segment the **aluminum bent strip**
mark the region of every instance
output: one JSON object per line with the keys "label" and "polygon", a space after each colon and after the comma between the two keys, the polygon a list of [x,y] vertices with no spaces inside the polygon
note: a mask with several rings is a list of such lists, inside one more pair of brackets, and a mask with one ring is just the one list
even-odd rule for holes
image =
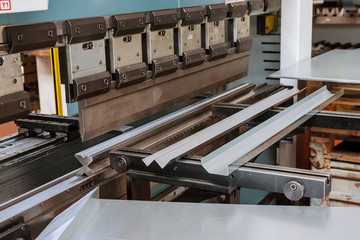
{"label": "aluminum bent strip", "polygon": [[149,123],[139,127],[133,130],[99,144],[75,154],[75,156],[80,162],[83,166],[78,173],[80,175],[86,174],[88,176],[94,175],[88,166],[93,162],[95,156],[97,155],[111,150],[120,144],[128,140],[145,133],[176,119],[180,118],[197,110],[201,108],[215,103],[221,99],[231,95],[241,90],[245,89],[254,84],[246,83],[241,85],[230,90],[226,92],[207,99],[201,101],[179,110],[175,112],[153,121]]}
{"label": "aluminum bent strip", "polygon": [[249,161],[268,147],[275,143],[321,110],[344,94],[344,89],[335,94],[330,93],[324,85],[324,87],[303,99],[254,128],[245,133],[211,153],[201,159],[201,162],[204,168],[210,173],[222,175],[228,175],[239,167]]}
{"label": "aluminum bent strip", "polygon": [[167,164],[177,158],[185,156],[189,151],[213,139],[218,136],[227,132],[243,124],[267,110],[273,106],[286,100],[297,94],[300,90],[296,89],[291,90],[285,89],[267,98],[256,103],[241,111],[217,123],[182,140],[174,144],[143,159],[144,162],[147,166],[151,164],[154,160],[158,163],[160,167],[164,168]]}

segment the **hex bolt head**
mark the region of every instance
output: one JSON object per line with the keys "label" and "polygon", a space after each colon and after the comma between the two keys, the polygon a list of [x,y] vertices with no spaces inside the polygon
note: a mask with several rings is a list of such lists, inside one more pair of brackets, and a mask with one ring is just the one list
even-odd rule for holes
{"label": "hex bolt head", "polygon": [[17,36],[17,38],[18,42],[22,42],[24,37],[25,36],[21,33],[20,32]]}
{"label": "hex bolt head", "polygon": [[109,80],[108,79],[104,79],[104,83],[107,87],[109,84]]}
{"label": "hex bolt head", "polygon": [[49,38],[53,38],[54,37],[54,33],[53,30],[49,30],[47,35],[48,35]]}
{"label": "hex bolt head", "polygon": [[82,85],[81,88],[81,90],[85,92],[87,89],[86,85]]}
{"label": "hex bolt head", "polygon": [[156,18],[157,22],[161,23],[159,22],[161,22],[161,18],[159,17]]}
{"label": "hex bolt head", "polygon": [[104,30],[104,28],[103,24],[99,24],[98,27],[99,30],[102,31]]}
{"label": "hex bolt head", "polygon": [[5,61],[6,60],[2,57],[0,57],[0,66],[4,65]]}
{"label": "hex bolt head", "polygon": [[23,101],[20,101],[19,106],[21,109],[25,109],[26,107],[26,103],[23,99]]}
{"label": "hex bolt head", "polygon": [[125,23],[122,21],[121,20],[120,25],[123,29],[125,27]]}
{"label": "hex bolt head", "polygon": [[80,27],[75,27],[75,32],[76,34],[80,34]]}

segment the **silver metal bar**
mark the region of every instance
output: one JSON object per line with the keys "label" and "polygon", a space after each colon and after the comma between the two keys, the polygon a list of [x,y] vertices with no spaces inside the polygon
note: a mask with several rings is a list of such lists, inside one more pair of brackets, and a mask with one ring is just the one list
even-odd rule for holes
{"label": "silver metal bar", "polygon": [[226,92],[213,97],[199,102],[182,109],[151,122],[135,129],[119,136],[106,141],[100,144],[94,146],[90,148],[75,154],[75,157],[81,162],[83,166],[78,173],[80,175],[85,174],[90,177],[93,174],[91,170],[88,166],[93,162],[95,156],[113,150],[117,147],[122,143],[128,140],[152,130],[169,122],[180,118],[186,115],[196,111],[203,107],[208,106],[217,102],[221,99],[225,98],[237,92],[242,90],[251,85],[252,84],[246,83],[237,87]]}
{"label": "silver metal bar", "polygon": [[344,89],[335,94],[330,93],[325,86],[324,87],[300,101],[278,114],[249,131],[201,159],[203,167],[210,173],[222,175],[228,175],[239,167],[253,158],[267,148],[285,136],[325,107],[343,95]]}
{"label": "silver metal bar", "polygon": [[182,140],[148,157],[143,160],[146,165],[150,165],[154,160],[158,163],[160,167],[164,168],[169,162],[174,160],[187,154],[191,150],[205,143],[210,141],[219,135],[224,134],[241,125],[252,119],[273,106],[286,100],[290,98],[300,91],[297,89],[293,89],[291,90],[285,89],[237,113],[199,132],[194,134],[189,137]]}

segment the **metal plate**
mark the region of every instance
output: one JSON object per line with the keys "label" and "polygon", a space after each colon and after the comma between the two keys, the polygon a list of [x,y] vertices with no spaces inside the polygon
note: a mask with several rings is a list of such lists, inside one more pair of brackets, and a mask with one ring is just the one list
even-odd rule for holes
{"label": "metal plate", "polygon": [[209,50],[209,61],[212,61],[221,58],[226,57],[228,55],[229,47],[229,43],[225,42],[227,43],[221,43],[213,45],[210,45]]}
{"label": "metal plate", "polygon": [[245,16],[239,18],[235,18],[234,21],[234,30],[233,30],[235,34],[234,35],[234,42],[235,42],[240,38],[245,38],[250,36],[250,19],[249,15],[245,15]]}
{"label": "metal plate", "polygon": [[142,39],[141,34],[136,34],[132,35],[128,35],[121,37],[110,37],[109,41],[110,49],[110,56],[111,72],[114,73],[116,69],[126,66],[142,62],[143,61],[142,44]]}
{"label": "metal plate", "polygon": [[[80,78],[99,73],[106,71],[105,45],[105,40],[98,40],[94,41],[90,41],[90,42],[67,45],[67,58],[62,61],[68,61],[61,64],[68,64],[68,83],[72,83],[74,78]],[[84,49],[84,44],[92,44],[92,49]]]}
{"label": "metal plate", "polygon": [[264,10],[266,13],[275,12],[279,10],[280,10],[281,6],[281,1],[279,0],[265,0],[264,3]]}
{"label": "metal plate", "polygon": [[172,56],[167,56],[162,58],[154,59],[152,65],[153,78],[163,75],[171,73],[176,72],[178,68],[179,59],[177,55],[170,55]]}
{"label": "metal plate", "polygon": [[185,8],[181,9],[182,26],[186,26],[199,24],[203,22],[205,16],[205,12],[204,7],[194,7],[190,8]]}
{"label": "metal plate", "polygon": [[226,18],[228,14],[228,8],[226,4],[218,4],[216,5],[210,5],[206,7],[207,9],[208,21],[210,22],[222,20]]}
{"label": "metal plate", "polygon": [[202,25],[198,24],[196,25],[192,25],[179,27],[179,55],[182,56],[184,52],[201,48],[201,26]]}
{"label": "metal plate", "polygon": [[77,101],[87,98],[91,97],[108,92],[110,90],[111,84],[111,77],[110,73],[106,71],[107,72],[104,72],[80,78],[75,78],[74,81],[73,88],[73,92],[74,100]]}
{"label": "metal plate", "polygon": [[86,141],[107,132],[149,115],[159,111],[165,108],[227,83],[240,78],[246,76],[248,71],[248,58],[249,52],[230,55],[226,58],[210,62],[204,62],[203,64],[184,70],[179,70],[174,74],[162,76],[156,79],[156,84],[151,78],[145,81],[119,90],[113,90],[106,94],[96,97],[84,100],[79,102],[80,128],[82,139]]}
{"label": "metal plate", "polygon": [[173,28],[177,25],[178,21],[178,14],[176,9],[172,9],[170,10],[154,11],[150,13],[151,30],[154,31],[164,29],[168,29]]}
{"label": "metal plate", "polygon": [[239,53],[250,50],[252,48],[253,42],[253,38],[251,37],[246,37],[248,38],[239,39],[237,40],[236,45],[237,49],[237,53]]}
{"label": "metal plate", "polygon": [[333,50],[331,51],[311,59],[305,60],[297,64],[283,69],[270,75],[270,77],[279,78],[287,78],[303,80],[317,81],[334,82],[356,84],[360,84],[360,68],[357,66],[360,61],[360,50]]}
{"label": "metal plate", "polygon": [[204,49],[200,48],[195,50],[184,52],[183,61],[183,69],[184,69],[202,64],[205,60],[206,51]]}
{"label": "metal plate", "polygon": [[0,82],[1,86],[0,91],[0,96],[2,96],[22,91],[24,90],[22,77],[21,64],[21,59],[20,54],[14,54],[10,55],[7,55],[0,57]]}
{"label": "metal plate", "polygon": [[15,93],[3,96],[0,97],[0,124],[3,123],[27,116],[30,112],[30,100],[29,93],[25,92],[17,92],[19,93]]}
{"label": "metal plate", "polygon": [[97,17],[95,18],[82,19],[72,20],[68,20],[65,22],[66,26],[66,30],[68,37],[68,44],[80,43],[83,42],[102,39],[105,37],[107,29],[106,22],[104,18],[102,17]]}
{"label": "metal plate", "polygon": [[225,20],[221,20],[219,21],[211,22],[207,22],[205,25],[205,30],[206,48],[209,49],[209,46],[212,45],[225,42],[226,38],[225,37],[226,30],[225,32]]}
{"label": "metal plate", "polygon": [[141,62],[142,63],[139,63],[123,67],[119,69],[117,69],[115,74],[116,76],[116,89],[140,82],[146,79],[147,70],[147,66],[145,63]]}
{"label": "metal plate", "polygon": [[247,12],[248,8],[248,4],[245,2],[234,2],[229,4],[229,17],[232,18],[237,18],[245,16],[245,15]]}
{"label": "metal plate", "polygon": [[148,63],[151,64],[153,59],[155,59],[167,56],[175,54],[174,53],[174,30],[172,29],[168,29],[156,31],[150,31],[150,29],[148,29],[147,34],[147,41],[148,59]]}
{"label": "metal plate", "polygon": [[248,9],[249,15],[255,15],[262,14],[264,11],[264,1],[262,0],[253,0],[248,2]]}
{"label": "metal plate", "polygon": [[135,14],[130,14],[116,15],[111,17],[111,22],[113,29],[114,27],[114,31],[113,35],[116,37],[120,36],[131,35],[143,32],[146,26],[146,22],[145,15],[144,13],[133,13]]}
{"label": "metal plate", "polygon": [[57,30],[55,24],[51,22],[43,23],[27,25],[16,26],[6,27],[6,31],[7,39],[9,46],[9,53],[17,53],[32,50],[54,47],[57,41]]}

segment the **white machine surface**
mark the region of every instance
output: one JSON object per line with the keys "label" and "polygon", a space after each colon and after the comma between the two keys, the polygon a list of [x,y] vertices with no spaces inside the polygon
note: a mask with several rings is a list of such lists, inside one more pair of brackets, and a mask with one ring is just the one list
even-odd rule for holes
{"label": "white machine surface", "polygon": [[360,50],[344,50],[336,49],[316,57],[302,61],[299,63],[285,68],[270,75],[270,77],[277,78],[285,78],[316,81],[334,82],[354,84],[360,84],[360,69],[358,65],[360,61]]}
{"label": "white machine surface", "polygon": [[[324,239],[352,239],[358,233],[358,224],[356,220],[360,213],[360,208],[329,208],[285,206],[262,206],[240,205],[181,203],[168,203],[137,201],[105,200],[97,199],[98,192],[92,193],[93,197],[85,196],[81,207],[75,205],[58,216],[37,239],[154,239],[158,240],[165,239],[259,239],[290,239],[294,240],[301,239],[313,240]],[[56,222],[60,217],[62,226],[56,226]],[[63,231],[54,232],[55,229],[63,229]]]}

